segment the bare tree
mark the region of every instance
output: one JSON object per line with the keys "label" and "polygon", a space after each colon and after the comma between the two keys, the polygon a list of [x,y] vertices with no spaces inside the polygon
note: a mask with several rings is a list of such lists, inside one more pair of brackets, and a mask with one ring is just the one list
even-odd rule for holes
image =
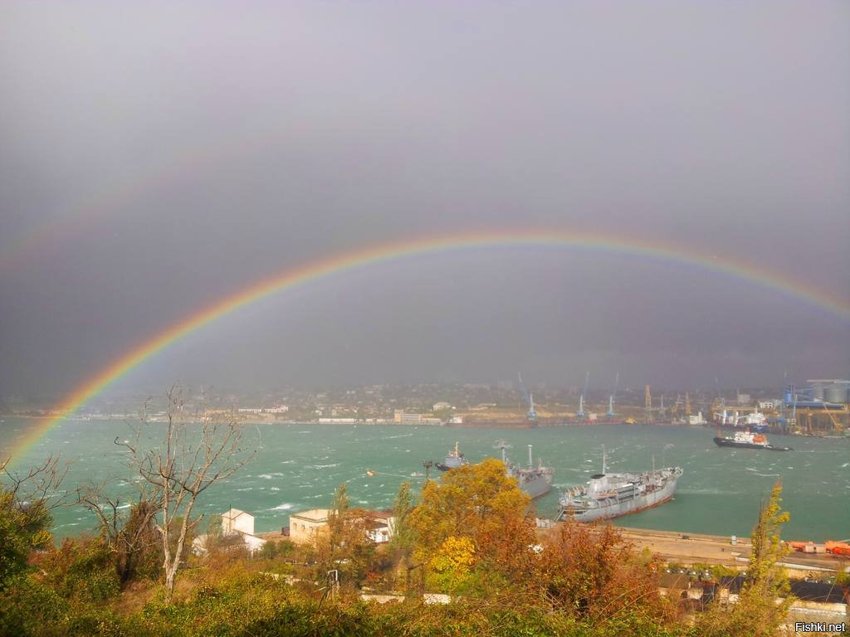
{"label": "bare tree", "polygon": [[141,484],[135,501],[123,503],[119,496],[108,495],[106,483],[83,485],[77,488],[77,503],[96,515],[101,536],[114,557],[116,570],[122,586],[134,578],[140,566],[158,558],[157,548],[161,542],[156,527],[156,517],[161,508],[149,486]]}
{"label": "bare tree", "polygon": [[56,455],[50,455],[39,465],[31,467],[23,472],[17,472],[10,469],[11,457],[0,461],[0,480],[3,484],[3,490],[8,493],[19,503],[38,502],[43,503],[47,509],[54,509],[63,504],[65,499],[64,494],[59,489],[68,471],[68,464],[60,464],[60,457]]}
{"label": "bare tree", "polygon": [[156,424],[149,421],[145,410],[136,426],[134,440],[121,442],[116,438],[115,443],[128,448],[132,465],[150,489],[151,501],[156,503],[158,508],[157,528],[161,538],[167,600],[171,599],[187,536],[201,518],[193,518],[193,512],[199,496],[215,483],[230,476],[247,462],[254,453],[242,449],[242,429],[231,411],[211,415],[189,408],[182,387],[173,386],[167,394],[167,405],[160,446],[147,447],[150,431]]}

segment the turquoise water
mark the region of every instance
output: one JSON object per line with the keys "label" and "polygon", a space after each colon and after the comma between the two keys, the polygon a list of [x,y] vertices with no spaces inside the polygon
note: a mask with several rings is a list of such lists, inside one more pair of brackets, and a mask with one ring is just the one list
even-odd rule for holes
{"label": "turquoise water", "polygon": [[[749,536],[760,504],[778,478],[784,483],[783,505],[792,514],[783,536],[788,539],[842,539],[850,537],[850,439],[833,440],[772,436],[772,443],[795,447],[788,453],[716,448],[712,429],[639,426],[610,426],[519,429],[296,424],[245,426],[247,444],[258,446],[255,458],[232,478],[206,491],[199,509],[209,516],[235,507],[255,514],[257,531],[271,531],[287,525],[289,512],[329,506],[335,487],[345,481],[353,505],[378,508],[389,507],[401,482],[408,479],[417,489],[422,485],[423,460],[441,460],[457,440],[471,462],[501,453],[493,445],[503,439],[513,446],[508,452],[518,463],[527,461],[527,444],[534,445],[534,455],[555,469],[555,486],[562,487],[580,483],[601,469],[601,446],[606,445],[609,471],[639,471],[664,464],[684,467],[675,500],[666,505],[617,520],[624,526],[726,535]],[[87,481],[106,482],[114,492],[131,493],[128,483],[132,476],[121,448],[113,444],[114,437],[127,438],[131,428],[120,421],[67,421],[53,429],[16,462],[17,467],[28,467],[53,452],[72,464],[62,488],[72,492],[76,485]],[[92,514],[70,506],[55,511],[56,535],[62,537],[94,528]],[[12,448],[12,441],[38,422],[7,417],[0,424],[0,450]],[[536,502],[539,517],[555,517],[558,488]]]}

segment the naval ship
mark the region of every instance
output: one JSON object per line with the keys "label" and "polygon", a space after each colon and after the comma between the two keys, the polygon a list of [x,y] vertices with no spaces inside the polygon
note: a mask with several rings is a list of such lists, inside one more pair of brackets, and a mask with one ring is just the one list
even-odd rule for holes
{"label": "naval ship", "polygon": [[459,449],[459,443],[456,442],[454,449],[450,450],[442,463],[438,462],[435,466],[441,471],[446,471],[465,465],[470,464],[464,455]]}
{"label": "naval ship", "polygon": [[501,449],[502,461],[506,466],[508,476],[516,479],[520,488],[533,499],[543,496],[550,491],[553,479],[553,470],[540,464],[536,467],[533,466],[532,453],[532,445],[528,445],[528,467],[523,467],[513,464],[507,457],[506,450],[510,446],[503,441],[496,442],[496,448]]}
{"label": "naval ship", "polygon": [[640,473],[606,473],[605,455],[603,450],[603,466],[602,473],[593,475],[586,485],[576,486],[565,491],[559,500],[558,520],[572,519],[583,522],[615,518],[633,513],[665,503],[673,497],[678,480],[684,472],[681,467],[671,467]]}

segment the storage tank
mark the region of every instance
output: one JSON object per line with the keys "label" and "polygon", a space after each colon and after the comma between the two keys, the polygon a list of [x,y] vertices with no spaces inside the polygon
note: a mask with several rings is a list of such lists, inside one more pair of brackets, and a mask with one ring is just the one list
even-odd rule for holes
{"label": "storage tank", "polygon": [[825,388],[823,384],[815,383],[812,388],[812,399],[821,401],[825,400]]}
{"label": "storage tank", "polygon": [[847,403],[848,385],[843,383],[835,383],[827,386],[824,390],[824,398],[827,402],[836,403]]}

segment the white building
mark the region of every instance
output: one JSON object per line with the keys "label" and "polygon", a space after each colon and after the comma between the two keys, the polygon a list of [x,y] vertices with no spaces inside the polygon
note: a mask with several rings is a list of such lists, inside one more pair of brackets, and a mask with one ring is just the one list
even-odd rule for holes
{"label": "white building", "polygon": [[232,507],[230,510],[222,514],[221,519],[222,531],[222,535],[226,536],[235,533],[246,533],[252,535],[254,534],[254,516]]}
{"label": "white building", "polygon": [[[241,537],[244,548],[252,555],[265,544],[266,540],[254,534],[254,516],[240,510],[232,508],[221,515],[221,532],[223,538],[229,538],[237,535]],[[197,556],[207,553],[209,536],[205,534],[197,537],[192,541],[193,551]]]}

